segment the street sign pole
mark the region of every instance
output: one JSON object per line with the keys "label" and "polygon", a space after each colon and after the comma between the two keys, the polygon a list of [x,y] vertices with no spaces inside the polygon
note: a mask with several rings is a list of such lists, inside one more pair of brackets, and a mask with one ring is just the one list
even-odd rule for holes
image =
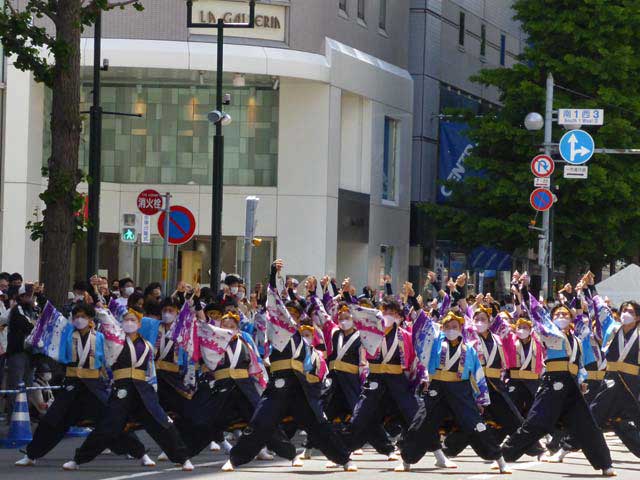
{"label": "street sign pole", "polygon": [[[538,262],[542,269],[542,290],[547,298],[553,298],[553,258],[551,246],[551,221],[550,209],[543,211],[543,221],[541,238],[539,243]],[[552,147],[553,104],[554,88],[554,80],[553,75],[549,72],[546,82],[546,98],[545,113],[544,136],[544,154],[550,156]],[[553,192],[552,188],[553,184],[551,175],[551,182],[549,189]]]}
{"label": "street sign pole", "polygon": [[165,215],[164,222],[164,229],[165,233],[163,243],[162,275],[162,290],[166,298],[169,294],[167,287],[168,277],[169,244],[170,210],[170,201],[171,195],[168,191],[164,196],[164,211]]}
{"label": "street sign pole", "polygon": [[244,270],[243,274],[246,288],[249,292],[252,286],[251,281],[252,251],[253,246],[252,242],[255,235],[256,223],[256,213],[259,202],[259,198],[254,196],[246,197],[246,216],[245,227],[244,250]]}

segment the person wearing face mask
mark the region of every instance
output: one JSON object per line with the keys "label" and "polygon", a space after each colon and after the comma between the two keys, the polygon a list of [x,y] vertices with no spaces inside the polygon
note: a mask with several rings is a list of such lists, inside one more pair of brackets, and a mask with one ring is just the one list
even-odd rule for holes
{"label": "person wearing face mask", "polygon": [[[367,440],[371,425],[380,424],[383,416],[389,407],[400,414],[401,422],[410,426],[420,411],[420,402],[414,394],[413,388],[408,378],[414,365],[415,353],[410,333],[400,327],[404,317],[403,308],[395,298],[386,295],[381,302],[382,327],[384,332],[380,347],[374,356],[367,356],[369,364],[369,374],[363,387],[345,436],[351,451],[361,448]],[[440,442],[433,448],[424,448],[424,443],[417,436],[411,443],[405,439],[401,442],[402,462],[396,467],[396,471],[405,471],[410,469],[410,465],[419,461],[427,450],[433,451],[436,458],[436,466],[444,468],[454,467],[442,452]],[[419,307],[412,292],[408,295],[415,303],[414,308]],[[426,373],[417,380],[426,382]]]}
{"label": "person wearing face mask", "polygon": [[544,369],[544,349],[537,336],[532,334],[533,322],[527,318],[519,318],[513,326],[502,316],[502,320],[506,333],[502,339],[506,363],[509,370],[509,377],[507,388],[509,395],[521,414],[526,417],[531,407],[540,382],[540,378]]}
{"label": "person wearing face mask", "polygon": [[240,286],[242,283],[242,279],[238,275],[234,274],[230,274],[225,276],[224,283],[228,290],[228,294],[225,294],[225,296],[230,296],[236,301],[238,301],[238,295],[240,290]]}
{"label": "person wearing face mask", "polygon": [[157,393],[152,384],[155,380],[154,347],[137,332],[141,326],[142,314],[130,308],[122,317],[122,328],[125,334],[122,350],[112,365],[114,384],[112,393],[107,406],[95,428],[76,451],[74,459],[64,464],[63,470],[78,470],[80,465],[91,461],[121,435],[129,418],[133,418],[142,424],[146,431],[168,456],[172,462],[182,465],[182,471],[190,471],[194,468],[188,457],[187,450],[174,424],[160,405]]}
{"label": "person wearing face mask", "polygon": [[418,360],[422,369],[429,374],[430,383],[422,385],[421,396],[425,405],[409,429],[405,443],[411,442],[419,446],[419,450],[415,452],[417,458],[427,450],[436,450],[439,445],[439,429],[444,419],[452,413],[461,431],[468,435],[468,441],[476,453],[485,460],[497,461],[501,473],[511,473],[502,455],[498,441],[481,417],[481,413],[490,403],[490,396],[483,369],[475,349],[471,344],[464,341],[462,329],[465,323],[465,318],[450,310],[443,318],[441,327],[421,310],[416,315],[413,333],[416,343],[422,343]]}
{"label": "person wearing face mask", "polygon": [[[340,302],[337,306],[337,323],[330,318],[319,300],[313,292],[310,296],[311,314],[316,324],[321,325],[327,349],[327,359],[329,366],[329,375],[325,380],[322,398],[325,414],[332,423],[346,425],[348,418],[352,416],[360,395],[362,382],[364,378],[366,365],[366,352],[362,346],[359,332],[356,330],[349,306],[346,302]],[[381,422],[369,428],[367,440],[379,453],[386,456],[389,461],[399,460],[394,447]],[[309,290],[315,292],[315,288]]]}
{"label": "person wearing face mask", "polygon": [[[97,422],[107,407],[109,396],[109,383],[100,371],[105,367],[104,338],[103,334],[95,330],[96,311],[92,305],[79,303],[72,310],[71,319],[62,330],[58,357],[52,359],[66,366],[66,373],[62,389],[58,392],[53,403],[39,423],[32,440],[26,448],[26,456],[14,464],[17,466],[26,467],[35,465],[37,459],[42,458],[60,442],[69,428],[82,422]],[[140,460],[143,467],[156,465],[146,454],[145,448],[133,433],[119,433],[106,447],[119,454],[128,454]],[[55,309],[49,303],[39,321],[43,321]]]}
{"label": "person wearing face mask", "polygon": [[542,377],[531,408],[523,425],[513,434],[507,437],[502,446],[504,456],[509,461],[516,461],[542,437],[553,432],[558,422],[562,422],[570,435],[582,439],[582,451],[594,469],[602,470],[604,476],[615,476],[610,453],[603,434],[590,411],[580,389],[577,378],[580,360],[581,332],[588,329],[588,318],[586,325],[582,319],[576,323],[577,331],[571,329],[573,314],[566,306],[557,306],[551,311],[551,315],[540,305],[534,296],[530,295],[530,310],[535,331],[540,337],[547,350],[546,370]]}
{"label": "person wearing face mask", "polygon": [[135,289],[135,284],[131,278],[124,278],[118,281],[119,294],[118,299],[117,297],[116,302],[120,305],[127,307],[129,297],[134,293]]}
{"label": "person wearing face mask", "polygon": [[291,415],[299,426],[313,437],[315,446],[333,462],[344,467],[345,471],[356,471],[357,467],[349,460],[349,452],[338,434],[324,416],[321,403],[316,400],[306,375],[310,369],[310,359],[311,351],[297,329],[304,311],[301,303],[297,300],[288,302],[284,305],[277,292],[276,277],[283,267],[283,260],[276,260],[272,265],[268,291],[267,308],[272,326],[267,329],[268,339],[272,346],[270,358],[270,378],[266,389],[263,393],[250,422],[230,454],[230,459],[223,467],[223,471],[229,471],[252,460],[256,456],[276,430],[282,418]]}
{"label": "person wearing face mask", "polygon": [[[484,408],[483,417],[492,428],[494,436],[499,444],[508,435],[515,432],[522,424],[524,419],[508,394],[505,384],[502,379],[503,372],[507,369],[501,337],[491,331],[490,326],[497,329],[501,324],[500,319],[493,323],[492,314],[499,309],[479,304],[473,312],[473,317],[470,322],[468,318],[464,329],[465,339],[473,345],[483,368],[489,391],[490,403]],[[470,434],[462,430],[456,430],[447,435],[444,452],[447,456],[454,457],[460,454],[470,442]],[[537,456],[542,455],[545,451],[541,444],[537,444],[528,451],[528,455]],[[505,334],[509,331],[503,330]]]}
{"label": "person wearing face mask", "polygon": [[594,297],[597,321],[603,318],[602,325],[603,338],[602,351],[607,361],[607,371],[598,391],[590,406],[595,420],[601,428],[611,428],[629,450],[640,458],[640,433],[637,421],[640,417],[640,325],[640,305],[634,301],[624,302],[620,307],[620,323],[614,320],[610,310],[599,296]]}
{"label": "person wearing face mask", "polygon": [[[262,388],[260,384],[261,366],[258,360],[254,346],[246,340],[239,328],[240,316],[234,312],[228,312],[221,317],[220,328],[232,331],[234,335],[226,348],[224,357],[212,372],[214,382],[205,381],[200,383],[191,408],[192,415],[186,421],[178,420],[178,427],[188,448],[190,456],[198,455],[218,434],[228,430],[233,424],[249,422],[259,401]],[[295,455],[295,447],[291,444],[279,427],[267,442],[268,448],[284,458],[293,459]],[[270,460],[274,458],[263,447],[257,455],[257,460]]]}

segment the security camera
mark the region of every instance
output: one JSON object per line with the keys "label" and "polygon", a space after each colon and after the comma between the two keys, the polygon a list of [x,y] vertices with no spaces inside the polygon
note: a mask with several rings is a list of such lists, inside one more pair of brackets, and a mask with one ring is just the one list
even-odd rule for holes
{"label": "security camera", "polygon": [[231,103],[231,94],[227,93],[223,95],[223,105],[230,105]]}
{"label": "security camera", "polygon": [[213,124],[215,124],[219,122],[222,118],[223,117],[223,113],[217,110],[210,111],[207,115],[208,120]]}
{"label": "security camera", "polygon": [[103,61],[102,70],[104,71],[108,71],[109,67],[109,60],[108,58],[104,58]]}

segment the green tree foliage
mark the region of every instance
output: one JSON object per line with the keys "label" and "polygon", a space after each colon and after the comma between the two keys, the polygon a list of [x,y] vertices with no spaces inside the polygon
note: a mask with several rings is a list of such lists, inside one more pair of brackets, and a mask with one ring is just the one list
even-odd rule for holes
{"label": "green tree foliage", "polygon": [[20,3],[9,0],[0,9],[0,36],[6,56],[13,56],[13,66],[19,69],[32,72],[36,81],[43,83],[52,90],[51,139],[51,155],[47,164],[48,182],[47,190],[39,196],[45,205],[42,221],[29,222],[27,226],[33,239],[42,239],[42,263],[41,280],[46,284],[46,296],[60,307],[65,302],[70,278],[72,243],[84,226],[80,216],[75,215],[83,201],[76,189],[83,176],[78,167],[78,161],[81,119],[79,110],[80,98],[80,43],[81,33],[84,28],[93,25],[99,12],[132,5],[139,11],[142,7],[141,0],[27,0]]}
{"label": "green tree foliage", "polygon": [[[528,46],[516,67],[483,70],[473,80],[501,91],[501,108],[481,118],[469,118],[470,136],[477,144],[466,166],[487,173],[484,177],[467,177],[460,183],[447,182],[453,191],[452,201],[446,205],[424,205],[425,209],[440,228],[439,237],[455,240],[468,249],[483,244],[492,245],[511,252],[525,253],[527,247],[537,248],[537,234],[527,228],[536,213],[529,205],[529,196],[533,188],[530,160],[540,152],[544,132],[527,132],[523,125],[524,116],[531,111],[544,112],[546,75],[551,71],[556,81],[554,108],[605,108],[605,126],[586,128],[594,137],[597,148],[640,148],[640,3],[636,0],[516,0],[513,8],[528,37]],[[555,263],[571,266],[588,264],[595,271],[612,260],[635,257],[640,250],[640,157],[596,154],[589,163],[589,180],[567,180],[562,177],[562,166],[557,166],[554,181],[558,186],[558,202],[554,205],[555,225]],[[558,142],[564,130],[554,125],[553,142]]]}

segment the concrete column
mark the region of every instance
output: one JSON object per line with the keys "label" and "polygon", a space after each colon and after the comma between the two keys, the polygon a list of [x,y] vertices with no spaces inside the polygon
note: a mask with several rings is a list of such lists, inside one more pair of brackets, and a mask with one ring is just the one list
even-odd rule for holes
{"label": "concrete column", "polygon": [[42,203],[38,197],[42,190],[41,168],[43,164],[44,88],[42,84],[36,84],[29,72],[18,71],[10,61],[7,70],[7,77],[4,143],[5,150],[3,167],[2,214],[2,270],[12,272],[16,271],[22,273],[26,281],[34,281],[39,279],[39,242],[33,242],[30,238],[30,232],[25,229],[28,220],[42,220]]}

